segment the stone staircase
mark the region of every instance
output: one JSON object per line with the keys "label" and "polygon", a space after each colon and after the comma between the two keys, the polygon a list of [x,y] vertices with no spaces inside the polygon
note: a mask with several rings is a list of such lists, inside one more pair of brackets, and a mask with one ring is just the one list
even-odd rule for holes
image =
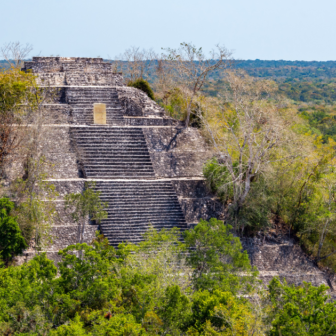
{"label": "stone staircase", "polygon": [[92,178],[113,179],[120,178],[124,179],[155,178],[155,176],[145,138],[141,128],[96,126],[94,127],[73,127],[71,130],[72,136],[75,140],[77,144],[77,150],[82,162],[84,169],[87,178]]}
{"label": "stone staircase", "polygon": [[142,236],[151,225],[157,229],[177,227],[182,231],[187,229],[187,225],[175,192],[170,181],[138,181],[96,181],[96,187],[101,193],[100,199],[104,202],[108,202],[108,218],[102,221],[100,225],[101,232],[107,237],[111,245],[116,246],[123,241],[129,241],[135,243],[141,242]]}
{"label": "stone staircase", "polygon": [[151,225],[158,229],[178,227],[182,230],[187,229],[187,224],[175,191],[170,181],[161,181],[155,180],[155,175],[142,128],[121,127],[92,126],[88,127],[71,127],[71,134],[76,143],[78,153],[87,178],[97,179],[95,188],[101,192],[101,200],[108,203],[108,218],[101,222],[100,229],[112,245],[116,246],[123,241],[129,241],[135,243],[141,241],[142,236]]}
{"label": "stone staircase", "polygon": [[74,123],[79,124],[86,124],[88,125],[93,124],[93,103],[101,103],[106,104],[106,123],[112,125],[124,125],[123,110],[119,101],[117,92],[115,88],[93,87],[73,87],[66,90],[66,102],[72,107]]}

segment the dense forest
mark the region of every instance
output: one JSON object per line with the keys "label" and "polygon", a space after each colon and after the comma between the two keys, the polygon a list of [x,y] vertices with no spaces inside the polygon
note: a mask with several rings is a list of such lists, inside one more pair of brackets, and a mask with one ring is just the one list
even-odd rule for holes
{"label": "dense forest", "polygon": [[[266,286],[258,280],[258,271],[251,266],[247,252],[242,249],[241,237],[265,236],[278,223],[299,243],[316,266],[336,272],[336,135],[335,78],[336,62],[240,61],[229,63],[227,51],[219,46],[215,56],[208,59],[201,49],[183,42],[179,49],[167,49],[160,60],[149,61],[148,53],[133,48],[128,50],[115,61],[116,71],[123,72],[126,85],[140,89],[164,109],[167,115],[180,120],[187,132],[189,127],[197,127],[213,154],[203,167],[207,185],[226,208],[225,222],[215,218],[200,221],[194,228],[182,233],[177,229],[157,231],[151,226],[138,245],[123,242],[115,250],[99,232],[89,245],[81,240],[60,251],[57,265],[43,253],[51,243],[50,228],[57,209],[55,186],[45,178],[52,167],[40,150],[42,106],[51,92],[38,87],[34,74],[21,72],[18,65],[3,66],[0,73],[0,293],[0,335],[168,335],[230,335],[245,336],[336,335],[336,303],[329,297],[327,285],[315,287],[307,282],[295,287],[276,277]],[[105,206],[92,184],[87,184],[84,192],[63,196],[67,215],[81,223],[89,218],[98,221],[106,217]],[[34,259],[19,265],[18,258],[28,246],[33,246],[36,252]],[[8,172],[14,163],[22,168],[8,183]]]}

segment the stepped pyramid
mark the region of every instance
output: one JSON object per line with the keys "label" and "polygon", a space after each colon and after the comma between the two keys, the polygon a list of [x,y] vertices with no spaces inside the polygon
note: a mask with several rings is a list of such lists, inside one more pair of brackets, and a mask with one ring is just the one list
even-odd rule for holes
{"label": "stepped pyramid", "polygon": [[[100,230],[108,239],[111,245],[116,246],[123,241],[139,242],[150,224],[159,229],[177,227],[184,230],[196,224],[200,218],[207,219],[212,217],[223,218],[224,212],[223,206],[206,190],[202,169],[203,163],[213,155],[196,128],[185,129],[179,122],[165,115],[165,111],[141,91],[124,85],[122,74],[114,73],[112,64],[104,62],[101,58],[34,57],[31,62],[25,62],[23,70],[35,72],[39,86],[56,88],[57,93],[53,99],[44,105],[43,140],[40,144],[48,160],[54,163],[54,169],[49,179],[55,186],[60,195],[56,201],[58,217],[52,228],[53,243],[46,251],[49,258],[58,260],[57,251],[77,242],[77,224],[71,221],[64,211],[64,196],[70,192],[83,192],[85,181],[95,181],[97,190],[101,191],[101,199],[108,204],[108,218],[99,225],[87,222],[84,240],[89,243],[94,237],[96,230]],[[295,242],[286,238],[277,242],[270,238],[267,242],[255,237],[242,239],[243,247],[248,251],[252,265],[258,266],[261,280],[266,284],[275,276],[286,278],[289,283],[300,284],[305,280],[317,285],[324,283],[334,290],[336,286],[333,276],[318,269]],[[94,124],[94,106],[97,102],[106,105],[106,125]],[[29,259],[36,253],[32,250],[27,250],[21,262]]]}
{"label": "stepped pyramid", "polygon": [[[165,111],[140,90],[125,86],[121,74],[113,72],[113,66],[99,58],[34,57],[31,62],[25,62],[23,71],[31,71],[37,75],[38,84],[43,87],[56,88],[57,93],[53,100],[44,105],[44,128],[47,134],[43,143],[47,159],[54,163],[55,169],[50,179],[55,185],[60,197],[56,201],[59,217],[52,230],[54,241],[47,251],[50,258],[57,259],[57,251],[76,242],[77,226],[64,212],[64,196],[71,192],[82,192],[85,181],[95,181],[97,190],[101,191],[101,200],[108,203],[108,218],[102,221],[99,226],[88,222],[85,232],[85,239],[88,243],[93,239],[95,231],[99,229],[108,239],[111,245],[116,246],[123,241],[139,242],[150,224],[159,229],[177,227],[183,231],[196,224],[200,218],[223,217],[223,206],[206,190],[202,170],[203,164],[212,154],[196,128],[185,129],[179,121],[166,116]],[[106,125],[94,125],[94,106],[98,103],[106,105]],[[27,251],[26,257],[34,253]]]}

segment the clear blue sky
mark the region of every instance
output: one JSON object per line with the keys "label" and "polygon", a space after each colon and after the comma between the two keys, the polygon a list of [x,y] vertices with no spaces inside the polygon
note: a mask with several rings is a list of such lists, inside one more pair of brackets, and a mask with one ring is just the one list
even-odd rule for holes
{"label": "clear blue sky", "polygon": [[161,47],[177,47],[181,41],[191,42],[208,50],[218,43],[223,44],[234,53],[234,58],[247,59],[323,60],[336,60],[336,0],[171,0],[0,0],[1,17],[0,24],[0,46],[8,42],[15,41],[33,44],[34,50],[32,54],[44,56],[57,55],[64,56],[101,57],[116,56],[130,46],[139,46],[160,51]]}

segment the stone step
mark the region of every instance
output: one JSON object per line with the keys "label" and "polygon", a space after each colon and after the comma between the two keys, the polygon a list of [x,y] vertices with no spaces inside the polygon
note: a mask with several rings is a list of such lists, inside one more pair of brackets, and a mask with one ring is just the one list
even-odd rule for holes
{"label": "stone step", "polygon": [[187,227],[184,223],[178,224],[174,221],[170,222],[150,222],[150,221],[145,224],[139,225],[124,224],[115,222],[114,225],[100,225],[100,228],[107,232],[111,234],[115,233],[119,233],[120,235],[131,234],[139,233],[141,235],[145,233],[151,226],[151,223],[154,227],[160,225],[160,229],[167,227],[171,227],[169,228],[175,227],[181,230],[181,231],[187,229]]}
{"label": "stone step", "polygon": [[122,127],[118,128],[118,127],[111,128],[107,128],[104,126],[100,126],[96,125],[98,126],[88,127],[72,127],[73,131],[79,134],[85,134],[93,136],[96,134],[104,134],[112,136],[118,134],[143,134],[142,129],[129,127]]}
{"label": "stone step", "polygon": [[144,162],[148,162],[150,160],[150,156],[145,153],[144,151],[142,156],[139,155],[139,151],[137,151],[137,156],[135,159],[131,151],[127,155],[127,153],[122,157],[117,157],[119,151],[114,150],[116,151],[109,151],[108,153],[102,152],[104,151],[96,152],[94,156],[92,151],[86,151],[84,154],[82,151],[82,161],[84,164],[87,163],[97,162],[106,158],[106,161],[104,160],[104,163],[107,163],[111,161],[113,162],[116,160],[121,160],[118,162],[123,162],[127,163],[129,159],[130,160],[140,162],[141,162],[142,159]]}
{"label": "stone step", "polygon": [[152,170],[146,168],[140,169],[137,167],[112,167],[103,169],[99,169],[99,168],[95,169],[94,167],[86,168],[85,166],[85,171],[87,174],[100,176],[98,174],[103,174],[101,176],[114,175],[119,174],[117,175],[122,175],[126,176],[129,174],[133,175],[131,176],[136,176],[137,171],[141,174],[150,174],[152,177]]}
{"label": "stone step", "polygon": [[172,190],[169,194],[168,191],[159,193],[160,192],[152,192],[151,194],[142,192],[141,191],[133,192],[129,191],[129,193],[123,193],[121,190],[120,192],[113,190],[113,194],[108,194],[107,192],[101,191],[100,197],[103,199],[114,199],[118,200],[121,199],[130,200],[139,198],[141,199],[145,199],[151,201],[151,200],[155,201],[158,200],[158,197],[170,197],[174,196],[177,197],[175,193]]}
{"label": "stone step", "polygon": [[144,224],[140,225],[136,225],[126,224],[115,222],[114,225],[107,225],[101,224],[100,227],[102,230],[111,234],[119,233],[120,235],[135,234],[137,233],[141,235],[145,233],[151,226],[151,224],[155,227],[159,225],[160,229],[169,227],[170,228],[175,227],[181,230],[186,230],[188,226],[184,224],[186,223],[181,223],[179,224],[174,221],[170,222],[151,222],[149,221]]}
{"label": "stone step", "polygon": [[124,214],[119,216],[115,216],[109,215],[106,220],[101,221],[101,225],[105,225],[113,227],[113,224],[117,223],[122,226],[127,225],[137,225],[140,227],[143,225],[150,223],[157,224],[161,224],[165,223],[171,225],[177,225],[181,226],[185,225],[185,220],[182,214],[179,216],[161,216],[163,217],[157,216],[148,216],[135,214],[131,214],[127,216]]}
{"label": "stone step", "polygon": [[102,171],[114,169],[116,170],[127,169],[138,169],[141,171],[145,169],[146,170],[151,169],[149,170],[153,171],[151,162],[139,163],[141,164],[133,163],[135,164],[121,162],[117,162],[115,163],[100,165],[92,163],[89,165],[85,165],[85,169],[90,170],[100,170]]}
{"label": "stone step", "polygon": [[118,127],[111,128],[107,128],[104,126],[100,126],[96,125],[98,126],[88,127],[72,127],[72,128],[75,132],[88,134],[89,135],[93,135],[100,132],[112,135],[115,134],[141,134],[142,130],[138,128],[126,127],[122,127],[118,128]]}
{"label": "stone step", "polygon": [[[188,229],[187,225],[184,226],[180,225],[174,225],[174,223],[170,223],[166,224],[162,223],[153,223],[147,222],[146,224],[141,226],[135,227],[130,227],[127,225],[121,227],[122,223],[117,223],[113,226],[106,227],[102,226],[100,228],[104,235],[108,235],[112,238],[116,240],[119,238],[119,241],[123,237],[132,236],[141,239],[143,235],[151,226],[155,228],[160,230],[164,228],[168,229],[175,228],[179,229],[180,233]],[[113,227],[119,228],[121,229],[113,229]]]}
{"label": "stone step", "polygon": [[[107,208],[112,213],[114,212],[114,208],[117,213],[121,208],[123,211],[138,212],[138,209],[141,208],[141,211],[148,212],[147,207],[151,206],[150,207],[149,214],[151,212],[150,211],[154,211],[156,209],[162,209],[162,208],[166,209],[169,214],[171,212],[168,212],[175,209],[175,208],[179,203],[176,201],[161,201],[161,202],[158,200],[150,202],[132,202],[128,204],[124,204],[116,203],[112,200],[113,201],[109,201],[109,204]],[[175,210],[181,213],[183,213],[179,210]],[[142,209],[146,209],[147,210],[142,210]],[[112,205],[113,209],[111,207]]]}
{"label": "stone step", "polygon": [[101,200],[104,202],[108,201],[109,205],[108,208],[109,210],[111,205],[112,207],[116,209],[128,209],[132,210],[136,208],[133,207],[139,207],[153,205],[153,207],[162,208],[163,206],[168,208],[169,207],[174,208],[178,204],[178,200],[162,200],[153,198],[152,200],[145,199],[140,201],[134,202],[136,200],[126,199],[125,199],[121,197],[117,199],[113,199],[105,198],[101,197]]}
{"label": "stone step", "polygon": [[84,166],[85,171],[91,175],[97,175],[99,178],[99,174],[102,174],[102,178],[104,176],[111,175],[116,176],[114,175],[126,176],[127,178],[127,174],[131,174],[132,176],[136,176],[136,175],[137,170],[140,174],[149,174],[154,177],[155,175],[153,169],[149,166],[145,166],[141,168],[134,166],[121,166],[123,167],[117,166],[107,166],[103,169],[101,169],[97,167],[91,166],[87,168]]}
{"label": "stone step", "polygon": [[144,139],[132,140],[128,140],[124,138],[122,139],[114,139],[116,140],[110,139],[102,139],[96,140],[92,139],[92,141],[86,140],[77,140],[77,144],[83,146],[88,147],[88,148],[96,146],[97,147],[103,147],[109,146],[109,147],[113,145],[119,146],[123,146],[127,148],[129,147],[133,147],[138,146],[142,147],[146,146],[146,142]]}
{"label": "stone step", "polygon": [[[144,190],[137,190],[133,189],[125,190],[117,188],[113,189],[106,190],[99,188],[100,194],[103,197],[119,197],[119,195],[121,195],[126,198],[129,198],[136,197],[136,195],[141,195],[141,197],[152,198],[152,197],[155,199],[160,196],[165,197],[172,196],[176,195],[175,191],[174,191],[170,189],[162,190],[162,188],[159,190],[152,189]],[[125,189],[127,188],[126,186]]]}
{"label": "stone step", "polygon": [[[101,230],[104,235],[108,238],[110,237],[117,242],[119,241],[119,243],[123,240],[127,240],[131,237],[134,239],[139,239],[139,243],[142,239],[142,237],[146,231],[150,228],[150,226],[146,226],[141,229],[138,229],[138,230],[133,227],[126,227],[122,229],[124,230],[109,230],[105,228],[101,227]],[[164,225],[160,224],[160,229],[167,228],[165,229],[170,229],[174,227],[176,227],[181,233],[187,229],[188,228],[184,228],[172,225],[172,224],[168,225]],[[154,229],[157,225],[153,225]],[[118,237],[118,239],[115,238]]]}
{"label": "stone step", "polygon": [[100,172],[90,171],[85,171],[87,177],[96,179],[100,178],[105,179],[126,179],[124,178],[136,179],[138,173],[138,177],[150,179],[150,178],[154,178],[155,176],[152,172],[148,171],[137,171],[139,172],[133,171],[129,171],[125,172],[115,171]]}
{"label": "stone step", "polygon": [[136,157],[127,155],[119,156],[115,155],[108,158],[106,158],[103,156],[98,157],[94,158],[92,157],[82,158],[82,163],[87,164],[89,165],[93,163],[98,164],[112,164],[118,162],[122,162],[126,164],[133,163],[138,163],[138,164],[151,162],[150,157],[138,156]]}
{"label": "stone step", "polygon": [[[175,194],[175,192],[170,185],[164,184],[155,184],[155,182],[149,181],[151,182],[141,181],[134,182],[132,181],[122,181],[124,182],[116,181],[95,181],[95,189],[104,192],[115,191],[128,193],[126,192],[135,192],[137,191],[153,193],[170,191]],[[160,182],[162,181],[157,181]]]}

